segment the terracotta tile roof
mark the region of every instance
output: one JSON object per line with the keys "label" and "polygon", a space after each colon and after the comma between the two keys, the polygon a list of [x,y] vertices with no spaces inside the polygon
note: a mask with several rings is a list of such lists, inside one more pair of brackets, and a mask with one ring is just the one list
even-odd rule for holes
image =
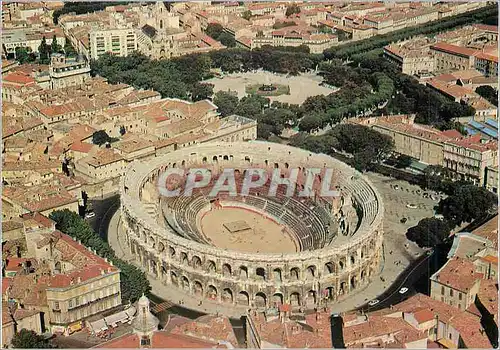
{"label": "terracotta tile roof", "polygon": [[9,310],[9,304],[6,302],[2,302],[2,328],[12,323],[14,323],[14,320]]}
{"label": "terracotta tile roof", "polygon": [[14,313],[14,320],[19,321],[23,319],[31,316],[36,315],[41,313],[41,311],[37,310],[29,310],[25,309],[17,308]]}
{"label": "terracotta tile roof", "polygon": [[123,161],[123,157],[109,148],[103,148],[98,150],[95,154],[87,156],[79,161],[85,162],[94,167],[98,167],[102,166],[116,162]]}
{"label": "terracotta tile roof", "polygon": [[7,277],[3,277],[2,280],[2,296],[6,296],[6,292],[9,287],[11,283],[12,279]]}
{"label": "terracotta tile roof", "polygon": [[433,312],[428,309],[422,309],[422,310],[415,312],[413,315],[419,324],[420,324],[433,320],[435,317]]}
{"label": "terracotta tile roof", "polygon": [[473,24],[473,26],[479,29],[486,31],[490,31],[496,33],[498,33],[498,26],[491,25],[479,24]]}
{"label": "terracotta tile roof", "polygon": [[489,150],[498,150],[498,141],[494,140],[484,142],[480,133],[475,135],[458,139],[451,139],[447,141],[447,143],[466,148],[479,151],[481,152],[485,152]]}
{"label": "terracotta tile roof", "polygon": [[464,57],[468,57],[472,56],[477,53],[477,50],[458,46],[442,42],[439,42],[431,46],[431,50],[432,49],[445,52],[450,54],[459,55]]}
{"label": "terracotta tile roof", "polygon": [[50,228],[54,228],[56,223],[54,221],[47,217],[37,212],[35,212],[31,213],[24,214],[20,217],[24,220],[26,226],[30,220],[41,225],[41,227]]}
{"label": "terracotta tile roof", "polygon": [[470,261],[459,257],[450,258],[447,263],[430,278],[444,285],[448,286],[452,288],[466,293],[480,280],[480,276],[476,273],[474,264]]}
{"label": "terracotta tile roof", "polygon": [[[175,335],[162,331],[154,331],[150,348],[223,348],[223,346],[219,346],[215,343],[206,341],[202,341],[188,336],[180,335]],[[95,346],[95,348],[140,348],[140,338],[135,334],[125,334],[125,335]]]}
{"label": "terracotta tile roof", "polygon": [[[318,312],[310,315],[306,315],[304,320],[300,322],[293,320],[287,319],[283,322],[277,317],[266,320],[266,316],[262,313],[253,313],[248,316],[252,318],[261,339],[262,340],[275,345],[290,348],[331,348],[332,344],[330,320],[330,312],[328,310]],[[303,325],[305,322],[306,326]]]}
{"label": "terracotta tile roof", "polygon": [[31,85],[35,84],[35,79],[30,76],[16,71],[16,72],[9,73],[1,78],[5,82],[12,83],[18,85]]}
{"label": "terracotta tile roof", "polygon": [[4,187],[3,192],[4,196],[24,208],[32,212],[42,212],[46,210],[77,202],[78,200],[74,195],[70,193],[62,186],[55,184],[43,184],[36,187],[20,186],[14,186]]}
{"label": "terracotta tile roof", "polygon": [[491,349],[492,345],[489,340],[477,317],[464,311],[460,317],[454,317],[449,323],[460,333],[460,337],[463,341],[466,348],[484,348]]}
{"label": "terracotta tile roof", "polygon": [[481,303],[488,311],[488,312],[498,318],[498,285],[497,281],[493,280],[482,280],[480,285],[480,289],[477,297]]}
{"label": "terracotta tile roof", "polygon": [[479,59],[493,62],[498,63],[498,56],[488,54],[481,52],[476,54],[475,55],[476,59]]}
{"label": "terracotta tile roof", "polygon": [[73,143],[70,148],[70,150],[77,152],[85,153],[89,153],[92,149],[96,147],[96,146],[90,143],[87,143],[78,141],[78,142]]}
{"label": "terracotta tile roof", "polygon": [[478,236],[485,238],[491,241],[498,250],[498,216],[495,216],[487,222],[474,230],[471,233]]}
{"label": "terracotta tile roof", "polygon": [[214,341],[212,342],[225,341],[230,342],[233,346],[237,346],[238,343],[231,324],[227,317],[210,315],[206,315],[199,318],[194,321],[180,325],[171,330],[171,334],[181,335],[185,335],[205,340]]}
{"label": "terracotta tile roof", "polygon": [[2,221],[2,232],[6,232],[9,231],[23,228],[23,224],[19,222],[10,220],[8,221]]}

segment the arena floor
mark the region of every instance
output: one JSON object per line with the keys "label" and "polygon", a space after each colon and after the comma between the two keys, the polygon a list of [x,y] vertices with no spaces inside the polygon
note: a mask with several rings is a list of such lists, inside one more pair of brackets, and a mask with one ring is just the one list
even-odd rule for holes
{"label": "arena floor", "polygon": [[[201,229],[203,233],[212,243],[215,246],[223,249],[256,253],[286,253],[297,252],[297,246],[294,240],[287,233],[282,231],[283,227],[270,219],[252,211],[240,208],[223,208],[209,211],[201,218]],[[224,225],[229,226],[239,221],[244,221],[251,228],[242,231],[234,232],[230,232]]]}

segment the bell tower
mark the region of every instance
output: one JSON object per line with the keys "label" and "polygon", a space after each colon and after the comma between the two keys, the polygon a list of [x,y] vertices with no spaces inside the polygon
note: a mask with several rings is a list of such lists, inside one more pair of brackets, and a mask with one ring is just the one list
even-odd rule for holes
{"label": "bell tower", "polygon": [[137,312],[136,317],[132,323],[133,332],[138,335],[140,343],[138,344],[140,348],[152,348],[153,333],[158,330],[159,321],[150,311],[150,303],[148,298],[144,294],[139,300],[137,304]]}

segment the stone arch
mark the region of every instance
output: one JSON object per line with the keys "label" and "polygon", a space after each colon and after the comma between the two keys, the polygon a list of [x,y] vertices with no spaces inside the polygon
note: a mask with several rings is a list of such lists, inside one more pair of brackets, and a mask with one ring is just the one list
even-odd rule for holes
{"label": "stone arch", "polygon": [[193,268],[197,269],[201,268],[202,264],[201,258],[195,255],[196,256],[193,256],[191,261],[192,265]]}
{"label": "stone arch", "polygon": [[202,163],[206,163],[207,161],[207,157],[203,157],[202,159]]}
{"label": "stone arch", "polygon": [[232,273],[232,270],[230,265],[226,263],[222,265],[222,270],[223,276],[230,277],[231,277]]}
{"label": "stone arch", "polygon": [[278,292],[274,294],[272,300],[274,306],[278,306],[283,304],[283,294]]}
{"label": "stone arch", "polygon": [[357,286],[357,280],[356,276],[352,276],[350,280],[350,283],[351,289],[355,289]]}
{"label": "stone arch", "polygon": [[177,274],[173,271],[172,270],[170,274],[171,276],[171,281],[173,285],[178,286],[178,278]]}
{"label": "stone arch", "polygon": [[247,279],[248,277],[248,268],[245,266],[240,266],[239,269],[239,277],[242,279]]}
{"label": "stone arch", "polygon": [[182,276],[181,281],[182,285],[182,289],[189,292],[190,290],[190,284],[189,280],[186,276]]}
{"label": "stone arch", "polygon": [[366,275],[366,270],[364,269],[361,271],[360,278],[363,282],[367,276]]}
{"label": "stone arch", "polygon": [[154,249],[155,245],[155,241],[153,236],[149,236],[148,241],[147,243],[150,244]]}
{"label": "stone arch", "polygon": [[223,160],[228,161],[229,159],[230,158],[226,155],[224,155],[223,158]]}
{"label": "stone arch", "polygon": [[310,280],[316,277],[316,266],[312,265],[311,265],[307,267],[306,272],[306,279]]}
{"label": "stone arch", "polygon": [[159,242],[158,245],[158,250],[161,254],[165,249],[165,244],[164,246],[163,242]]}
{"label": "stone arch", "polygon": [[229,303],[233,303],[234,297],[233,298],[233,293],[230,288],[226,288],[223,290],[222,297],[223,302]]}
{"label": "stone arch", "polygon": [[301,297],[299,293],[297,292],[292,292],[290,296],[290,304],[293,306],[300,306],[301,304]]}
{"label": "stone arch", "polygon": [[339,271],[343,271],[345,266],[344,262],[341,260],[340,260],[338,264],[339,270]]}
{"label": "stone arch", "polygon": [[206,267],[208,272],[210,273],[215,272],[216,272],[216,265],[214,261],[210,260],[207,263]]}
{"label": "stone arch", "polygon": [[267,296],[262,292],[258,292],[255,296],[255,306],[258,307],[267,307]]}
{"label": "stone arch", "polygon": [[214,162],[218,162],[218,160],[217,156],[213,156],[212,161]]}
{"label": "stone arch", "polygon": [[175,247],[170,246],[169,249],[169,253],[171,258],[175,257],[176,252],[174,248]]}
{"label": "stone arch", "polygon": [[257,279],[267,280],[266,279],[266,273],[264,268],[260,267],[259,266],[256,270],[256,275]]}
{"label": "stone arch", "polygon": [[335,268],[333,263],[331,262],[329,262],[324,265],[324,273],[327,274],[331,274],[335,272]]}
{"label": "stone arch", "polygon": [[238,295],[237,300],[238,305],[242,305],[247,306],[249,305],[249,294],[245,291],[240,291]]}
{"label": "stone arch", "polygon": [[332,286],[325,288],[325,297],[329,300],[333,300],[335,297],[335,288]]}
{"label": "stone arch", "polygon": [[202,284],[198,281],[194,281],[193,286],[193,290],[195,295],[199,297],[202,297],[203,295],[203,288]]}
{"label": "stone arch", "polygon": [[343,295],[347,293],[347,283],[345,281],[340,283],[339,295]]}
{"label": "stone arch", "polygon": [[217,288],[215,286],[211,285],[209,285],[207,289],[207,296],[209,299],[216,300],[217,298]]}
{"label": "stone arch", "polygon": [[317,302],[317,295],[316,291],[312,290],[309,290],[307,294],[306,300],[306,304],[309,306],[312,306],[316,304]]}
{"label": "stone arch", "polygon": [[285,163],[285,168],[288,169],[289,167],[289,165],[286,161]]}
{"label": "stone arch", "polygon": [[188,265],[189,263],[188,257],[187,253],[183,252],[181,252],[181,262],[180,260],[181,264],[183,264]]}
{"label": "stone arch", "polygon": [[350,258],[350,263],[351,265],[355,265],[356,261],[355,255],[351,255]]}
{"label": "stone arch", "polygon": [[280,268],[276,268],[273,270],[274,280],[278,282],[282,282],[282,272]]}
{"label": "stone arch", "polygon": [[161,266],[160,272],[161,270],[161,278],[164,279],[166,278],[168,271],[165,265],[163,263]]}
{"label": "stone arch", "polygon": [[300,272],[299,268],[295,267],[290,270],[290,280],[292,281],[296,281],[300,279]]}

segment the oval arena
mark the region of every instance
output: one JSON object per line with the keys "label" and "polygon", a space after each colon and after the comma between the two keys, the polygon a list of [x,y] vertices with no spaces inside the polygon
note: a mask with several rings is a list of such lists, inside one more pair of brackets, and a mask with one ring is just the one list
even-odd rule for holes
{"label": "oval arena", "polygon": [[[147,162],[136,161],[129,165],[121,183],[121,223],[128,249],[142,268],[166,285],[198,300],[211,300],[229,307],[260,308],[272,307],[282,303],[289,303],[295,308],[314,308],[333,303],[369,283],[378,273],[382,254],[383,232],[382,228],[383,206],[380,195],[363,175],[347,165],[331,157],[279,144],[255,141],[245,142],[204,144],[175,151]],[[237,187],[241,187],[246,169],[257,168],[279,171],[282,178],[287,178],[293,169],[298,169],[297,192],[306,185],[306,168],[333,169],[330,188],[341,194],[335,197],[321,197],[318,184],[325,172],[315,175],[312,188],[315,195],[307,197],[289,196],[285,185],[278,186],[275,195],[269,195],[270,181],[244,194],[231,195],[225,191],[212,196],[209,187],[195,189],[190,196],[167,197],[162,195],[158,185],[162,173],[171,168],[180,168],[189,173],[189,169],[202,168],[210,170],[213,184],[224,169],[235,169],[235,182]]]}

